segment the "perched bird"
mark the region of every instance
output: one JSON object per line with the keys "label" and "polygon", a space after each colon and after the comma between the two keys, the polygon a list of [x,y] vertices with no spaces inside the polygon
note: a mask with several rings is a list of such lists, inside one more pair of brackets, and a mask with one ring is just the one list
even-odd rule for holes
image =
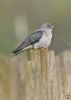
{"label": "perched bird", "polygon": [[40,48],[48,48],[51,43],[52,36],[52,32],[54,25],[53,27],[50,23],[46,23],[42,25],[41,25],[39,29],[36,30],[23,41],[17,48],[12,51],[13,55],[14,53],[15,55],[20,53],[26,50],[31,48],[35,49]]}

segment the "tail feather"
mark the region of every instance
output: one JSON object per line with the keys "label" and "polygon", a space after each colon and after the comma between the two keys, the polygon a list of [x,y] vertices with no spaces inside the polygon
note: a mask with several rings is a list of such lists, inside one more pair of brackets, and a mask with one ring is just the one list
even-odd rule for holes
{"label": "tail feather", "polygon": [[13,49],[12,54],[16,55],[21,53],[21,51],[18,51],[14,50]]}
{"label": "tail feather", "polygon": [[29,49],[33,48],[33,46],[31,45],[24,48],[20,48],[22,49],[17,48],[11,52],[15,55],[16,55],[21,53]]}

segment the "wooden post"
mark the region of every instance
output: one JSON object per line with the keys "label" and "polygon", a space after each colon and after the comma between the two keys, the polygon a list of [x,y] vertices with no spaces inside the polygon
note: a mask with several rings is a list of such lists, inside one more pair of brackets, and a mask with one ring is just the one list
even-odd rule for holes
{"label": "wooden post", "polygon": [[61,63],[62,69],[62,73],[63,87],[64,99],[67,100],[71,100],[71,51],[65,51],[64,53],[60,55]]}
{"label": "wooden post", "polygon": [[31,56],[31,60],[29,61],[27,61],[26,71],[25,74],[26,72],[25,77],[25,82],[26,80],[25,84],[26,96],[25,95],[26,99],[24,100],[28,100],[29,97],[29,100],[48,100],[46,99],[50,100],[55,99],[53,100],[57,99],[57,95],[55,98],[55,94],[57,93],[57,84],[56,75],[55,60],[55,55],[53,51],[52,52],[48,52],[48,50],[46,49],[38,49],[36,50],[31,50],[30,52]]}
{"label": "wooden post", "polygon": [[54,51],[48,51],[48,49],[41,49],[43,48],[34,50],[33,49],[29,50],[30,56],[29,54],[30,59],[29,59],[22,55],[23,56],[11,57],[13,58],[7,57],[0,57],[0,99],[3,100],[71,100],[71,51],[66,51],[61,54],[60,54],[56,56],[55,55]]}
{"label": "wooden post", "polygon": [[8,67],[9,69],[8,61],[9,59],[8,58],[4,56],[0,56],[0,100],[9,100],[9,72]]}
{"label": "wooden post", "polygon": [[19,81],[18,74],[17,61],[16,57],[14,57],[10,59],[9,62],[9,73],[10,71],[9,75],[10,79],[9,80],[9,96],[10,96],[9,100],[20,100],[19,95],[19,89],[20,91],[19,86]]}

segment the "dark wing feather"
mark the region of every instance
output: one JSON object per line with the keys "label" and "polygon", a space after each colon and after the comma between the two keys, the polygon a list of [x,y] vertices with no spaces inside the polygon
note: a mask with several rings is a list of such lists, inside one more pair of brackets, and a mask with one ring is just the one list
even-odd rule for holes
{"label": "dark wing feather", "polygon": [[23,43],[22,43],[11,53],[17,54],[18,53],[23,49],[28,46],[32,45],[37,42],[42,38],[43,32],[42,31],[38,31],[36,32],[35,32],[26,38]]}

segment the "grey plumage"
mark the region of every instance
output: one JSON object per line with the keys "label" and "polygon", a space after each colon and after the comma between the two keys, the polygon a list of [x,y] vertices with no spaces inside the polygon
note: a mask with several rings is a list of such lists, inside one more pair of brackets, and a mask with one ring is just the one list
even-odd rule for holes
{"label": "grey plumage", "polygon": [[25,39],[23,43],[22,43],[15,49],[14,49],[12,53],[16,54],[20,53],[21,50],[28,46],[32,45],[37,42],[39,41],[43,34],[42,31],[36,31],[38,32],[34,32],[34,34],[32,34]]}
{"label": "grey plumage", "polygon": [[[22,43],[15,49],[12,52],[13,54],[19,54],[21,52],[29,48],[40,48],[40,47],[46,47],[47,44],[47,48],[49,44],[50,44],[51,41],[51,38],[52,38],[52,25],[50,23],[46,23],[46,24],[41,25],[41,27],[33,32],[31,35],[30,35],[23,41],[23,43]],[[48,34],[48,36],[45,36],[44,33],[47,33]],[[43,40],[45,40],[45,42]],[[48,42],[50,43],[48,44]],[[47,38],[46,38],[47,37]],[[43,43],[44,42],[44,43]],[[43,44],[43,45],[42,44]],[[41,45],[42,45],[42,46]],[[44,46],[45,45],[45,46]]]}

